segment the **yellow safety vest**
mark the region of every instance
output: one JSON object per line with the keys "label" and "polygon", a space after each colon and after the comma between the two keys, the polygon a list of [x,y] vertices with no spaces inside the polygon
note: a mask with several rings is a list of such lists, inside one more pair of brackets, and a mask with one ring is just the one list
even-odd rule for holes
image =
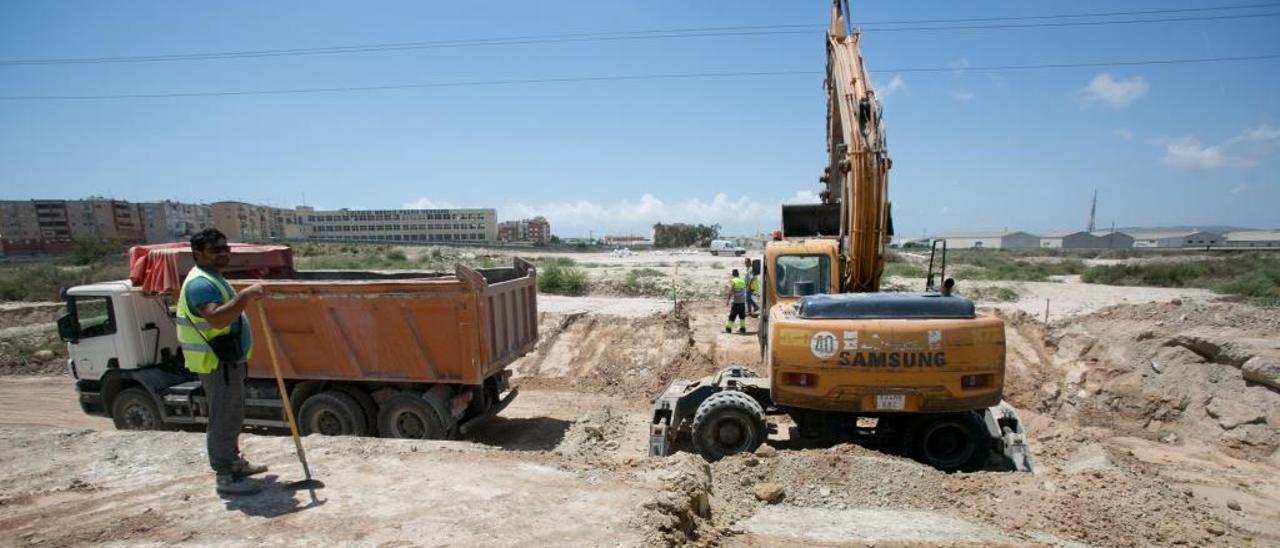
{"label": "yellow safety vest", "polygon": [[[191,313],[187,302],[186,291],[189,283],[194,279],[203,278],[207,280],[218,289],[222,299],[220,303],[225,303],[232,299],[234,293],[229,293],[226,287],[210,274],[198,267],[193,267],[183,282],[177,307],[176,332],[183,353],[185,365],[188,370],[200,374],[209,374],[217,368],[219,360],[207,342],[215,337],[229,333],[231,329],[231,324],[221,328],[215,328],[204,319]],[[252,354],[252,339],[250,336],[248,348],[242,349],[244,360],[248,360]],[[242,312],[240,319],[243,322],[240,329],[250,329],[247,319]]]}
{"label": "yellow safety vest", "polygon": [[745,283],[743,279],[739,277],[734,277],[732,280],[733,302],[744,303],[746,302],[746,294]]}

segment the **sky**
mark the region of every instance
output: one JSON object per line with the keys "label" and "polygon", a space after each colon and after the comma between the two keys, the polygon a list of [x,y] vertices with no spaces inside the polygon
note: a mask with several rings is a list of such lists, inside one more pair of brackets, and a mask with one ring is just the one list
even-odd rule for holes
{"label": "sky", "polygon": [[[282,207],[309,205],[319,208],[493,207],[501,220],[545,215],[557,235],[647,234],[653,222],[720,223],[730,235],[777,229],[781,204],[815,201],[826,156],[824,74],[828,1],[739,1],[735,2],[637,1],[442,2],[222,1],[218,2],[10,0],[0,3],[0,199],[110,197],[123,200],[244,201]],[[1068,67],[1027,70],[974,70],[983,67],[1280,55],[1280,4],[1262,0],[954,1],[853,1],[853,20],[863,26],[863,52],[883,105],[891,159],[890,196],[899,236],[1002,229],[1038,232],[1085,229],[1093,191],[1098,190],[1097,226],[1207,225],[1280,229],[1280,58],[1211,63]],[[309,53],[107,63],[101,59],[300,49]],[[929,23],[919,21],[1153,11],[1166,13]],[[416,43],[336,53],[316,48]],[[347,90],[244,95],[238,92],[333,89]],[[30,63],[52,59],[100,59],[90,63]],[[1061,23],[1128,20],[1147,23],[1065,25]]]}

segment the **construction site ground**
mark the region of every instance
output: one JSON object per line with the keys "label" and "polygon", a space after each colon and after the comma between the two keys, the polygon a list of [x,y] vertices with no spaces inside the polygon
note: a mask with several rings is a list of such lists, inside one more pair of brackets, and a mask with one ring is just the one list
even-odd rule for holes
{"label": "construction site ground", "polygon": [[[725,334],[723,303],[706,298],[673,306],[672,300],[596,294],[579,297],[539,295],[541,340],[534,352],[513,365],[520,395],[502,414],[460,441],[422,441],[310,436],[303,438],[313,473],[326,487],[313,493],[287,490],[283,484],[303,477],[289,437],[278,432],[246,433],[240,442],[249,458],[271,465],[260,495],[226,500],[215,495],[200,432],[126,432],[113,430],[110,420],[83,415],[58,355],[37,358],[57,305],[13,304],[0,305],[0,338],[10,337],[0,379],[0,545],[62,546],[87,544],[154,545],[171,543],[292,545],[314,543],[374,546],[509,545],[640,546],[686,543],[731,546],[1021,546],[1280,545],[1280,392],[1241,377],[1247,359],[1280,360],[1280,315],[1197,290],[1095,286],[1066,280],[1023,284],[1018,302],[978,304],[1007,321],[1008,369],[1005,397],[1023,413],[1037,470],[1035,474],[996,472],[945,474],[899,455],[841,442],[803,445],[790,440],[784,418],[766,448],[711,464],[685,452],[665,459],[646,456],[650,400],[672,379],[699,377],[734,364],[761,365],[753,322],[748,335]],[[713,292],[740,258],[681,257]],[[671,266],[672,256],[588,257],[603,270]],[[1051,322],[1042,321],[1047,297]]]}

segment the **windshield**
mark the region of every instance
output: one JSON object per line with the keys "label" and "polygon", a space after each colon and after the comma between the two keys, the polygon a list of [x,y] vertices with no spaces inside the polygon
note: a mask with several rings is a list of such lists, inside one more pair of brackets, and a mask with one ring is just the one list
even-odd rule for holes
{"label": "windshield", "polygon": [[[824,255],[784,255],[777,258],[776,275],[776,291],[779,297],[801,296],[805,294],[818,293],[827,293],[829,288],[829,258]],[[804,292],[797,291],[796,283],[810,282],[812,289]]]}

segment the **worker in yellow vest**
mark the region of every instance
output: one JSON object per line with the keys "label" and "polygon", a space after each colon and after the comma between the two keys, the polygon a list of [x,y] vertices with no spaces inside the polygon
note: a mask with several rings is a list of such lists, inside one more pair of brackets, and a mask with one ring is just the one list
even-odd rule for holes
{"label": "worker in yellow vest", "polygon": [[266,466],[252,465],[239,454],[238,437],[244,421],[244,385],[247,375],[247,362],[252,353],[252,338],[245,308],[263,294],[263,286],[256,284],[237,294],[220,272],[229,264],[231,253],[226,238],[220,231],[209,227],[190,239],[195,266],[183,281],[176,312],[177,337],[181,346],[186,368],[198,375],[206,397],[209,418],[206,437],[209,462],[216,475],[215,489],[219,495],[246,495],[260,492],[260,487],[244,480],[248,476],[265,472]]}
{"label": "worker in yellow vest", "polygon": [[733,269],[731,273],[731,280],[727,302],[730,306],[730,310],[728,318],[725,324],[725,333],[731,333],[734,320],[738,319],[738,333],[746,333],[745,325],[747,294],[747,289],[745,281],[741,278],[737,269]]}

